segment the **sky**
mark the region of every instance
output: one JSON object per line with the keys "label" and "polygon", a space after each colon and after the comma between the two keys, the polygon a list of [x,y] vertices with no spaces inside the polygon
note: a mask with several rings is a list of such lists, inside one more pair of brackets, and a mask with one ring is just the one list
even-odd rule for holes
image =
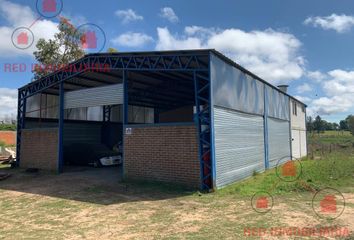
{"label": "sky", "polygon": [[[59,16],[67,17],[74,26],[94,26],[102,35],[100,45],[104,51],[111,46],[122,52],[129,51],[214,48],[273,85],[289,84],[289,93],[308,105],[307,112],[310,116],[319,115],[328,121],[338,122],[354,111],[354,1],[344,0],[333,1],[329,0],[295,1],[273,0],[249,0],[245,1],[233,0],[221,0],[217,1],[205,0],[178,0],[173,1],[165,0],[138,1],[114,0],[94,1],[82,0],[0,0],[0,118],[16,117],[17,89],[32,80],[31,64],[35,63],[33,55],[36,43],[40,38],[51,39],[58,30]],[[34,43],[26,49],[19,49],[20,45],[14,40],[22,26],[29,28],[34,35],[29,34],[29,41]],[[57,1],[56,11],[51,15],[43,11],[43,1]]]}

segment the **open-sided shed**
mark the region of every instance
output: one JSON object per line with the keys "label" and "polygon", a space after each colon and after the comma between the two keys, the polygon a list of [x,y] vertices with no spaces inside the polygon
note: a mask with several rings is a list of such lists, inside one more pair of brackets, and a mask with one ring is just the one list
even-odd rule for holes
{"label": "open-sided shed", "polygon": [[106,53],[90,54],[64,68],[19,89],[18,108],[17,159],[21,167],[36,167],[62,172],[65,164],[65,145],[91,142],[112,148],[117,142],[123,142],[123,172],[126,177],[179,183],[203,189],[216,189],[251,175],[256,171],[262,171],[275,166],[280,159],[291,156],[290,100],[293,98],[235,63],[215,50],[203,50]]}

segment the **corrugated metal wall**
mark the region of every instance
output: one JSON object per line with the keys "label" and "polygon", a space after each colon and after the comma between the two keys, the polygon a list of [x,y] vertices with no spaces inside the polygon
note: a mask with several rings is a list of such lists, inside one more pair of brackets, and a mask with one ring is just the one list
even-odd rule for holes
{"label": "corrugated metal wall", "polygon": [[269,160],[269,167],[271,168],[276,166],[280,159],[282,163],[289,159],[291,155],[290,146],[290,123],[289,121],[271,118],[268,118],[268,138]]}
{"label": "corrugated metal wall", "polygon": [[[216,181],[216,187],[221,187],[252,175],[253,171],[259,171],[264,170],[265,166],[271,167],[275,167],[279,159],[290,156],[290,120],[289,97],[278,90],[254,78],[250,75],[231,65],[212,53],[211,60],[212,101],[214,114],[214,126]],[[264,163],[268,159],[267,165]]]}
{"label": "corrugated metal wall", "polygon": [[65,109],[85,107],[92,107],[110,105],[114,105],[123,104],[124,99],[123,88],[123,84],[117,84],[113,85],[110,85],[102,87],[92,88],[68,92],[64,93],[64,107]]}
{"label": "corrugated metal wall", "polygon": [[214,109],[215,147],[216,165],[216,186],[219,187],[223,186],[252,175],[254,171],[263,171],[265,167],[264,154],[264,140],[263,117],[255,115],[241,113],[233,110],[227,110],[216,106]]}

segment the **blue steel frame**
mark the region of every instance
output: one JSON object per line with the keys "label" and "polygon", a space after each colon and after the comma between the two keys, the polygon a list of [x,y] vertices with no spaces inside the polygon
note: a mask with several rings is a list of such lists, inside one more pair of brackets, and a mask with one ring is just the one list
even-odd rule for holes
{"label": "blue steel frame", "polygon": [[20,155],[21,149],[21,137],[22,129],[26,128],[25,127],[25,122],[26,104],[26,98],[24,98],[23,93],[24,92],[18,91],[18,104],[17,123],[17,132],[16,151],[16,156],[17,160],[16,162],[18,166],[19,164]]}
{"label": "blue steel frame", "polygon": [[[25,125],[26,100],[27,98],[44,91],[59,84],[60,88],[59,131],[59,170],[62,170],[62,143],[63,121],[63,100],[64,90],[63,85],[65,81],[75,77],[98,66],[103,66],[108,70],[123,70],[124,96],[124,115],[123,126],[128,124],[128,85],[126,76],[129,71],[162,71],[166,72],[170,71],[187,72],[192,73],[195,86],[195,99],[197,114],[197,124],[199,140],[200,161],[201,175],[201,188],[205,190],[213,190],[214,172],[213,166],[214,156],[212,149],[211,118],[211,103],[210,99],[211,95],[210,72],[210,58],[211,50],[197,50],[195,51],[187,51],[139,53],[97,54],[87,55],[71,64],[72,68],[77,71],[71,71],[59,70],[23,87],[19,89],[18,98],[18,115],[17,148],[17,163],[20,164],[21,133]],[[208,58],[205,65],[202,58]]]}
{"label": "blue steel frame", "polygon": [[213,177],[212,158],[214,158],[212,147],[212,128],[211,130],[212,107],[210,95],[211,95],[211,86],[210,75],[206,78],[198,74],[198,71],[194,71],[193,78],[194,78],[195,94],[196,111],[197,119],[197,126],[199,141],[199,152],[201,172],[201,190],[208,190],[213,189],[213,182],[214,178]]}
{"label": "blue steel frame", "polygon": [[59,87],[59,111],[58,138],[58,145],[59,143],[58,150],[58,173],[62,173],[63,171],[63,138],[64,118],[64,82],[60,82]]}
{"label": "blue steel frame", "polygon": [[103,106],[103,121],[106,122],[110,122],[111,116],[111,112],[112,106]]}

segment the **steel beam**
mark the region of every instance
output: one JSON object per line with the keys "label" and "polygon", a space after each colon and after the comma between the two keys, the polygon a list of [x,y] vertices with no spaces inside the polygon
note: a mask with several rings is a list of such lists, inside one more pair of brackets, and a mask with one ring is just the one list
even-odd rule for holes
{"label": "steel beam", "polygon": [[23,93],[20,89],[18,92],[18,104],[17,123],[17,132],[16,151],[16,165],[20,167],[21,149],[22,135],[22,131],[25,127],[25,120],[26,108],[26,104],[27,100],[23,97]]}
{"label": "steel beam", "polygon": [[[76,77],[85,72],[91,71],[95,72],[102,73],[112,70],[146,71],[184,71],[188,72],[197,71],[202,71],[207,72],[209,68],[208,66],[202,63],[202,58],[208,57],[208,53],[200,54],[190,54],[176,53],[176,55],[138,55],[88,55],[83,58],[78,60],[71,64],[75,70],[61,69],[19,89],[24,91],[24,97],[26,98],[36,94],[56,85],[61,82]],[[106,70],[101,69],[100,71],[95,70],[92,66],[99,65],[106,66]]]}
{"label": "steel beam", "polygon": [[209,78],[200,78],[196,70],[193,75],[195,91],[196,118],[199,145],[200,171],[201,185],[201,189],[209,191],[213,189],[213,167],[212,162],[213,154],[212,149],[211,120],[211,105],[210,96],[211,86]]}
{"label": "steel beam", "polygon": [[58,130],[58,173],[62,173],[63,171],[63,165],[64,161],[63,156],[63,138],[64,118],[64,82],[62,82],[60,83],[59,92],[59,110],[58,117],[59,115]]}
{"label": "steel beam", "polygon": [[103,106],[103,121],[106,122],[110,122],[111,120],[111,112],[112,106]]}

